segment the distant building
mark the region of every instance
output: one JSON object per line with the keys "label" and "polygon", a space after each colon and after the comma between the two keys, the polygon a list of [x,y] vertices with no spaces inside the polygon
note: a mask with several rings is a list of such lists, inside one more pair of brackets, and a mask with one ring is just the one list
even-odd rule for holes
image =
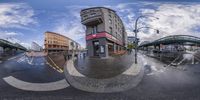
{"label": "distant building", "polygon": [[72,50],[78,51],[81,50],[81,45],[73,40],[71,39],[69,39],[69,46],[68,51],[71,52],[72,52]]}
{"label": "distant building", "polygon": [[31,46],[31,50],[34,51],[38,51],[38,52],[43,50],[41,46],[35,42],[32,42]]}
{"label": "distant building", "polygon": [[47,31],[46,33],[45,31],[45,39],[44,44],[45,48],[45,52],[51,53],[52,52],[65,52],[75,50],[79,50],[80,46],[80,44],[69,38],[65,36],[58,33],[52,32]]}
{"label": "distant building", "polygon": [[138,37],[137,39],[133,36],[128,36],[127,39],[128,44],[134,44],[138,42],[139,42],[139,41]]}
{"label": "distant building", "polygon": [[122,21],[115,11],[111,9],[103,7],[92,7],[94,8],[89,8],[81,10],[80,15],[82,24],[86,26],[86,41],[87,45],[88,55],[91,56],[108,57],[110,54],[122,51],[126,48],[127,44],[127,33],[125,32],[125,28]]}

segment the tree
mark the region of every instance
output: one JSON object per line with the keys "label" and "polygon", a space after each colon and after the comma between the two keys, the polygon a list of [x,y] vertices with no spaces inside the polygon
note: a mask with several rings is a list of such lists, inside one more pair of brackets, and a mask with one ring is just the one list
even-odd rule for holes
{"label": "tree", "polygon": [[135,48],[135,44],[128,44],[128,49],[134,49]]}

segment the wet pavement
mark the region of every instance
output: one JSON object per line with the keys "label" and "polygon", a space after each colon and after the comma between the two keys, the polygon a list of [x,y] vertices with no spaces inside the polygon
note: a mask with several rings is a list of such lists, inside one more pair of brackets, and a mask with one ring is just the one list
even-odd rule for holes
{"label": "wet pavement", "polygon": [[113,77],[122,73],[132,65],[134,61],[134,55],[133,53],[131,54],[126,54],[122,56],[115,57],[103,58],[105,59],[97,58],[78,58],[75,62],[75,67],[79,72],[88,77],[93,78],[102,79],[109,78]]}
{"label": "wet pavement", "polygon": [[[59,73],[48,65],[47,66],[46,61],[44,57],[36,57],[32,58],[24,56],[23,56],[18,59],[14,59],[14,60],[7,61],[1,64],[1,65],[3,69],[2,71],[4,71],[8,74],[6,75],[15,76],[17,78],[31,82],[44,82],[53,81],[57,80],[62,79],[65,77]],[[50,77],[52,78],[49,78]]]}
{"label": "wet pavement", "polygon": [[[97,93],[85,92],[74,88],[70,86],[64,89],[59,90],[55,91],[39,92],[27,91],[21,90],[11,86],[5,82],[2,78],[12,75],[13,76],[24,81],[33,82],[40,82],[42,83],[56,81],[65,78],[63,74],[58,72],[52,68],[48,65],[42,65],[44,59],[42,58],[34,58],[33,61],[29,58],[28,58],[31,63],[31,60],[33,65],[30,65],[27,61],[21,60],[27,58],[22,56],[16,58],[11,60],[6,61],[0,64],[0,100],[200,100],[200,94],[199,96],[200,90],[200,64],[190,64],[182,66],[174,67],[175,66],[164,67],[165,64],[154,58],[149,57],[144,55],[144,57],[148,63],[144,66],[145,74],[142,80],[138,86],[129,90],[121,92],[113,93]],[[41,65],[35,64],[39,62]],[[184,68],[185,70],[181,69]]]}
{"label": "wet pavement", "polygon": [[[0,77],[1,79],[0,84],[0,88],[7,87],[8,87],[8,83],[5,87],[5,82],[1,80],[3,79],[3,78],[11,76],[23,81],[33,83],[43,83],[54,82],[65,78],[63,74],[64,73],[60,73],[48,65],[47,66],[45,57],[28,57],[23,54],[13,57],[13,59],[10,59],[1,63],[0,66]],[[0,90],[1,92],[3,93],[1,89]]]}
{"label": "wet pavement", "polygon": [[174,51],[173,56],[168,57],[166,53],[159,53],[161,54],[152,53],[145,51],[139,51],[143,54],[156,59],[164,63],[168,66],[177,66],[181,65],[194,64],[199,64],[200,62],[200,58],[199,53],[200,51],[191,51],[177,52],[175,53]]}

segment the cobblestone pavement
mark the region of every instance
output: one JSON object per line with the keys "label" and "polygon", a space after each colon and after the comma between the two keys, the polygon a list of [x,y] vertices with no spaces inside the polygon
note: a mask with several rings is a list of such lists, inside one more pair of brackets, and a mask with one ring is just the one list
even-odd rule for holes
{"label": "cobblestone pavement", "polygon": [[120,74],[130,67],[133,63],[134,61],[134,57],[133,53],[131,54],[126,54],[122,56],[116,57],[112,57],[103,59],[99,58],[78,58],[75,62],[75,66],[78,71],[88,77],[93,78],[101,79],[110,78]]}
{"label": "cobblestone pavement", "polygon": [[[65,73],[66,78],[70,84],[72,86],[78,89],[90,92],[105,93],[110,93],[122,91],[128,90],[132,88],[137,86],[140,81],[141,81],[144,74],[144,70],[143,66],[144,60],[142,56],[140,55],[139,54],[139,59],[138,64],[132,63],[132,65],[127,70],[120,74],[116,76],[114,76],[110,78],[101,79],[95,78],[91,78],[84,75],[79,72],[74,66],[73,60],[68,61],[64,71]],[[104,66],[106,66],[105,63]],[[115,63],[114,61],[113,63]]]}

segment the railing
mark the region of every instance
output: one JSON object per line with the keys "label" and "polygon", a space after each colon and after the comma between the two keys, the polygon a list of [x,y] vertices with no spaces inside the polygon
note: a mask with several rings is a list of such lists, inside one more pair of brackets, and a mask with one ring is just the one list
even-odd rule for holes
{"label": "railing", "polygon": [[14,44],[6,40],[2,39],[0,39],[0,43],[3,43],[3,45],[7,45],[9,47],[17,48],[20,49],[25,50],[27,49],[19,44]]}
{"label": "railing", "polygon": [[161,38],[152,42],[146,43],[141,44],[140,47],[145,46],[155,45],[164,43],[169,42],[173,42],[171,41],[175,42],[179,42],[177,41],[184,42],[192,42],[200,44],[200,38],[198,37],[187,35],[171,35],[173,36],[169,36]]}

